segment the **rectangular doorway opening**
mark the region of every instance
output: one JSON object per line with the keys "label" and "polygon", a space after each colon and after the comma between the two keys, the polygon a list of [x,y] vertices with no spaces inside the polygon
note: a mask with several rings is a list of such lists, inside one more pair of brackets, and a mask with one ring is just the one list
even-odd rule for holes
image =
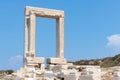
{"label": "rectangular doorway opening", "polygon": [[34,56],[41,57],[45,57],[46,58],[51,57],[55,57],[56,55],[56,19],[47,18],[37,17],[36,18],[36,37],[35,41],[36,39],[35,44],[35,51],[36,55]]}

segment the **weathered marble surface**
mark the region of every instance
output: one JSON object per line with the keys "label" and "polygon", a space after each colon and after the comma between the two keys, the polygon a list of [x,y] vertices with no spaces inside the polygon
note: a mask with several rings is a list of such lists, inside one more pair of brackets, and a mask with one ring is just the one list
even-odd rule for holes
{"label": "weathered marble surface", "polygon": [[[16,76],[24,80],[101,80],[101,72],[100,67],[96,66],[77,66],[70,64],[68,64],[66,59],[64,57],[64,11],[60,10],[56,10],[50,9],[41,8],[26,6],[25,9],[25,16],[24,33],[24,67],[17,71],[17,73],[14,73],[14,76]],[[48,58],[47,61],[47,67],[45,67],[44,60],[45,62],[44,57],[36,57],[35,50],[35,41],[36,21],[36,17],[40,17],[51,18],[56,19],[56,57]],[[80,67],[84,67],[82,71],[80,71]]]}

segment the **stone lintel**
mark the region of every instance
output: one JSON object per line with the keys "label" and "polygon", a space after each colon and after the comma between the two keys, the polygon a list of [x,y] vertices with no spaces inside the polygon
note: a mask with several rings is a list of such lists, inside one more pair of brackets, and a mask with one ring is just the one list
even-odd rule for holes
{"label": "stone lintel", "polygon": [[26,16],[31,14],[35,14],[37,17],[41,17],[52,18],[64,18],[64,11],[60,10],[56,10],[44,8],[40,8],[27,6],[26,5],[25,12],[26,10],[25,14]]}

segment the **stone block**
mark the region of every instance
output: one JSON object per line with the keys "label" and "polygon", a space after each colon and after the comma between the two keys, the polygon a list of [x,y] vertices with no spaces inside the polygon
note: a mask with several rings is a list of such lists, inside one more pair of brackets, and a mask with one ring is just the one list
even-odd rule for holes
{"label": "stone block", "polygon": [[94,70],[90,69],[92,70],[88,69],[90,70],[87,69],[85,71],[84,69],[81,73],[80,78],[79,76],[80,80],[101,80],[101,71],[98,69],[92,69]]}
{"label": "stone block", "polygon": [[44,63],[44,58],[42,57],[36,57],[34,58],[28,57],[26,58],[27,64],[35,64],[42,63],[40,64]]}
{"label": "stone block", "polygon": [[35,80],[32,78],[24,78],[24,80]]}
{"label": "stone block", "polygon": [[45,65],[43,64],[41,64],[41,70],[44,70],[45,69]]}
{"label": "stone block", "polygon": [[66,59],[58,58],[48,58],[47,60],[47,64],[57,64],[55,65],[59,64],[62,65],[63,64],[67,64],[67,63]]}
{"label": "stone block", "polygon": [[78,80],[96,80],[98,79],[93,79],[93,76],[91,75],[84,75],[80,76],[80,79]]}
{"label": "stone block", "polygon": [[56,73],[56,72],[60,72],[64,71],[68,69],[68,66],[66,65],[49,65],[49,70],[51,70]]}
{"label": "stone block", "polygon": [[120,77],[113,77],[112,80],[120,80]]}
{"label": "stone block", "polygon": [[45,71],[44,74],[44,78],[48,80],[54,80],[54,75],[52,71]]}
{"label": "stone block", "polygon": [[113,72],[113,76],[112,80],[120,80],[120,69],[119,68],[117,69]]}
{"label": "stone block", "polygon": [[[66,74],[64,77],[64,80],[78,80],[79,78],[79,74],[75,72],[71,72],[73,73]],[[89,80],[89,79],[88,78],[88,80]]]}

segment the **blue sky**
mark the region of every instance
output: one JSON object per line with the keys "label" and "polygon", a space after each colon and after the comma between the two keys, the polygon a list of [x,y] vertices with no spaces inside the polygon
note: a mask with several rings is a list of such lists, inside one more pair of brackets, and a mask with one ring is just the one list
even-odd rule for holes
{"label": "blue sky", "polygon": [[[53,0],[55,1],[47,0],[1,0],[0,3],[0,52],[1,56],[0,61],[0,69],[17,69],[21,66],[22,62],[23,48],[24,48],[23,44],[24,38],[24,8],[25,6],[29,6],[47,8],[53,9],[64,10],[65,12],[65,57],[66,57],[68,61],[74,61],[82,59],[89,59],[102,58],[108,56],[112,56],[117,54],[120,53],[120,4],[120,0],[71,0],[67,1],[63,0]],[[55,40],[56,42],[55,33],[55,21],[54,19],[42,18],[37,18],[36,21],[36,54],[37,56],[50,57],[54,57],[55,55],[55,44],[56,46]],[[10,65],[15,65],[13,66]]]}

